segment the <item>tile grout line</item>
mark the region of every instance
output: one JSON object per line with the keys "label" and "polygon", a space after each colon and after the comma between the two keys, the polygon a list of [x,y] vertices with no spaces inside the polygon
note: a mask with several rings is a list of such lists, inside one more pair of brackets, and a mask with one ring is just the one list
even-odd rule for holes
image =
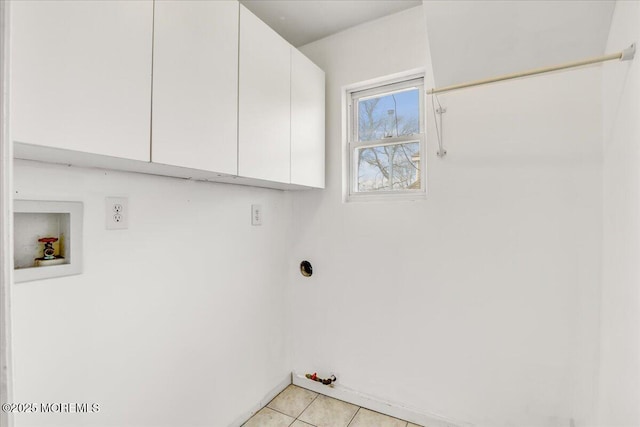
{"label": "tile grout line", "polygon": [[[290,426],[298,420],[300,415],[315,401],[320,394],[319,393],[315,393],[316,395],[308,405],[302,410],[298,416],[298,417],[294,417],[279,410],[271,407],[269,405],[279,396],[287,389],[285,388],[286,389],[282,391],[277,395],[268,403],[260,410],[267,408],[283,415],[294,418],[293,422],[292,423],[288,425]],[[299,420],[302,422],[305,422],[301,420]]]}
{"label": "tile grout line", "polygon": [[362,407],[358,407],[357,411],[354,414],[350,420],[346,427],[349,427],[351,424]]}
{"label": "tile grout line", "polygon": [[[265,409],[265,408],[281,414],[290,418],[294,418],[293,417],[278,410],[267,406],[266,406],[262,408],[251,417],[247,422],[249,421],[257,415],[258,415],[258,413]],[[295,417],[289,426],[290,426],[298,419],[296,418]],[[244,426],[246,423],[242,425]]]}
{"label": "tile grout line", "polygon": [[278,410],[267,406],[266,406],[263,408],[262,409],[266,408],[291,418],[294,418],[294,421],[297,419],[293,417],[292,416]]}
{"label": "tile grout line", "polygon": [[[321,394],[317,393],[316,394],[316,395],[312,401],[308,404],[298,416],[297,418],[296,416],[296,420],[299,420],[299,418],[311,405],[318,397]],[[301,422],[305,422],[306,421],[300,420]]]}
{"label": "tile grout line", "polygon": [[[364,409],[369,411],[383,416],[384,417],[392,418],[393,419],[403,422],[405,422],[405,426],[402,427],[409,427],[409,421],[399,418],[388,415],[381,412],[366,408],[364,408]],[[361,409],[363,409],[363,407],[358,408]]]}
{"label": "tile grout line", "polygon": [[[288,387],[286,388],[279,393],[261,409],[268,408],[284,415],[289,416],[287,417],[292,417],[292,416],[281,411],[277,409],[270,407],[269,405],[282,394],[284,393],[284,391],[290,386],[286,386]],[[293,417],[294,419],[294,423],[296,419],[297,421],[297,417]],[[306,406],[305,409],[306,411]]]}

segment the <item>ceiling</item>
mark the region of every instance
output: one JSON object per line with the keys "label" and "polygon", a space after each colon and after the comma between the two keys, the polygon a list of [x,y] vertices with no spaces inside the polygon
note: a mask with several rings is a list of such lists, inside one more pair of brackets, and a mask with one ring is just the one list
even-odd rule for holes
{"label": "ceiling", "polygon": [[[524,1],[425,1],[424,6],[435,81],[438,87],[520,71],[603,55],[615,3],[611,1]],[[628,46],[618,46],[615,51],[624,49]]]}
{"label": "ceiling", "polygon": [[422,4],[421,0],[307,0],[240,0],[241,3],[293,45],[298,47],[354,26]]}
{"label": "ceiling", "polygon": [[[488,0],[371,0],[239,0],[250,10],[296,47],[309,43],[353,26],[423,4],[436,86],[443,86],[603,55],[615,4],[613,0],[512,0],[506,1]],[[622,50],[628,46],[618,46],[615,50]]]}

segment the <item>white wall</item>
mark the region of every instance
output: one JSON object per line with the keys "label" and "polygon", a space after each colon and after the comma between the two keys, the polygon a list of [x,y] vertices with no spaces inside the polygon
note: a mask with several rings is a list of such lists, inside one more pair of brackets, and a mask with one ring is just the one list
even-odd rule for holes
{"label": "white wall", "polygon": [[307,258],[314,264],[314,277],[291,274],[293,369],[303,372],[338,372],[340,384],[359,391],[427,411],[485,426],[568,426],[572,417],[581,426],[594,406],[602,220],[601,129],[600,68],[592,68],[471,89],[439,97],[448,111],[444,117],[444,139],[449,154],[445,160],[438,159],[430,102],[428,128],[428,197],[424,202],[342,203],[342,88],[346,85],[418,67],[429,68],[423,8],[418,7],[343,32],[302,47],[302,51],[327,72],[327,189],[323,192],[306,192],[293,194],[293,265]]}
{"label": "white wall", "polygon": [[[14,402],[97,402],[102,410],[96,414],[17,414],[16,426],[227,426],[249,410],[290,373],[286,336],[285,288],[291,207],[286,193],[279,191],[116,172],[65,167],[18,161],[15,168],[15,197],[19,199],[41,198],[84,201],[84,274],[76,276],[17,284],[12,287],[14,384]],[[130,215],[129,230],[105,231],[105,196],[128,196]],[[263,226],[250,226],[250,204],[261,203],[264,211]]]}
{"label": "white wall", "polygon": [[[10,381],[12,374],[12,368],[10,348],[11,336],[10,307],[10,294],[13,266],[13,250],[11,242],[12,216],[13,208],[11,194],[12,170],[12,145],[9,136],[9,127],[5,125],[0,128],[0,308],[0,405],[12,401],[12,387]],[[8,75],[9,65],[9,32],[10,23],[9,2],[0,2],[0,122],[8,123],[10,99],[10,88]],[[8,413],[0,410],[0,425],[11,427]]]}
{"label": "white wall", "polygon": [[[638,166],[640,154],[640,57],[637,53],[635,60],[606,67],[603,76],[604,182],[604,260],[603,269],[600,374],[598,409],[598,426],[640,426],[640,262],[640,170]],[[636,1],[617,1],[606,51],[619,51],[632,43],[640,41],[640,3]]]}

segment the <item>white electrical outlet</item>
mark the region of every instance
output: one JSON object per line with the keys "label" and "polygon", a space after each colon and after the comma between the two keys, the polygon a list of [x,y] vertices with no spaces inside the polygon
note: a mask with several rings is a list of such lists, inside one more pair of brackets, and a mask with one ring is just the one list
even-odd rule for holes
{"label": "white electrical outlet", "polygon": [[110,230],[119,229],[128,229],[128,220],[129,216],[128,205],[128,198],[120,197],[105,197],[105,209],[106,229]]}
{"label": "white electrical outlet", "polygon": [[255,204],[251,206],[252,210],[252,217],[251,221],[252,225],[257,226],[263,225],[262,224],[262,209],[261,205],[260,205]]}

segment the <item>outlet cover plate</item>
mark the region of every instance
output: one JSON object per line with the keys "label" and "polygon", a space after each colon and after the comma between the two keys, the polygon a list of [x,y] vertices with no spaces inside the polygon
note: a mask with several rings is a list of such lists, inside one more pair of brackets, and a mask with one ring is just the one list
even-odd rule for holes
{"label": "outlet cover plate", "polygon": [[124,197],[105,197],[105,222],[107,230],[128,229],[129,215],[128,202],[128,198]]}

